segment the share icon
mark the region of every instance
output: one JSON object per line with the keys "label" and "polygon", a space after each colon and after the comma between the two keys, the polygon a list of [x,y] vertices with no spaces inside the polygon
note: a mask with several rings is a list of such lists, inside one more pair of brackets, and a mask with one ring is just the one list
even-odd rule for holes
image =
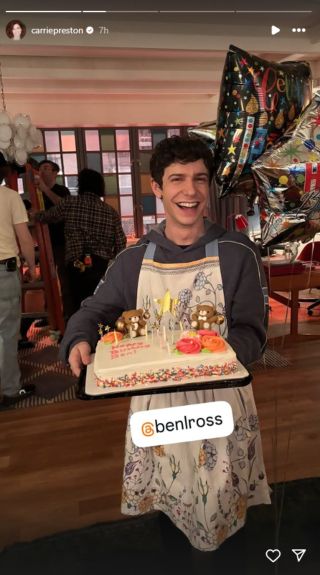
{"label": "share icon", "polygon": [[292,551],[296,556],[298,562],[300,562],[304,555],[306,551],[306,549],[292,549]]}

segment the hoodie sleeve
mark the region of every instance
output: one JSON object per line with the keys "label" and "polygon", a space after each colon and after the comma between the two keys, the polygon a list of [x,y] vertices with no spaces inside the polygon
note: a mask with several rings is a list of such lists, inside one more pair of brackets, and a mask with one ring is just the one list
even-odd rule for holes
{"label": "hoodie sleeve", "polygon": [[99,339],[98,324],[101,323],[105,326],[114,327],[115,322],[121,315],[124,309],[134,309],[136,305],[137,291],[140,268],[145,248],[145,244],[126,249],[119,255],[108,269],[104,277],[99,284],[93,296],[90,297],[83,301],[79,310],[70,318],[63,338],[61,343],[59,355],[60,359],[67,361],[71,350],[78,342],[85,341],[89,343],[93,352]]}
{"label": "hoodie sleeve", "polygon": [[67,209],[68,204],[66,198],[54,206],[45,211],[37,212],[35,215],[36,220],[42,223],[55,223],[63,221],[66,217]]}
{"label": "hoodie sleeve", "polygon": [[240,242],[231,240],[221,241],[221,248],[220,262],[225,296],[226,312],[228,324],[228,341],[236,352],[238,358],[245,366],[259,359],[264,351],[266,344],[266,335],[268,312],[268,291],[260,256],[255,245],[247,239]]}

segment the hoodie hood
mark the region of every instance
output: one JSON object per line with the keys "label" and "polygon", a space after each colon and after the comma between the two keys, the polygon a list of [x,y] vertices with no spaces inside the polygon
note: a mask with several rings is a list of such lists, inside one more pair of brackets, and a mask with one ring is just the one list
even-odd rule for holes
{"label": "hoodie hood", "polygon": [[186,252],[205,245],[209,242],[222,236],[226,233],[226,230],[217,224],[213,223],[209,219],[205,218],[205,233],[195,243],[183,248],[165,237],[165,229],[166,221],[164,220],[144,236],[141,240],[142,243],[152,242],[163,249],[172,253],[176,253],[182,251]]}

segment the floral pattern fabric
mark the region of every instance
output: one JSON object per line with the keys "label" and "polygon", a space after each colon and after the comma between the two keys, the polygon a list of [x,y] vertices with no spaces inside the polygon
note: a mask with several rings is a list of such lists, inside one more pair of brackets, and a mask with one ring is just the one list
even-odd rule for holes
{"label": "floral pattern fabric", "polygon": [[[188,538],[191,544],[199,550],[210,551],[219,547],[225,539],[242,527],[245,521],[247,508],[252,505],[270,502],[269,488],[266,479],[259,426],[251,384],[241,388],[180,392],[132,397],[126,436],[125,459],[121,510],[124,514],[136,515],[155,510],[162,510]],[[130,416],[137,411],[164,408],[213,401],[226,401],[231,405],[234,421],[234,432],[227,437],[145,448],[139,448],[132,441],[130,429]],[[172,265],[152,268],[151,262],[141,268],[138,288],[137,307],[142,307],[145,301],[160,297],[168,289],[179,302],[181,320],[185,325],[191,308],[198,303],[214,304],[220,313],[224,311],[224,298],[219,261],[212,262],[212,258],[208,258],[194,268],[194,263],[187,267],[172,269]],[[226,321],[223,325],[223,336],[227,334]]]}

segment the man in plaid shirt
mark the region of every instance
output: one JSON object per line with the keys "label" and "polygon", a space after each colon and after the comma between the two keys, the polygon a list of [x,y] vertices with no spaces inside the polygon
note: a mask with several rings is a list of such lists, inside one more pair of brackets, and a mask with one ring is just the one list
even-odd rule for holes
{"label": "man in plaid shirt", "polygon": [[117,212],[109,205],[101,201],[105,193],[104,179],[100,173],[90,169],[84,169],[79,173],[78,182],[78,196],[70,196],[63,199],[58,204],[46,211],[36,214],[36,220],[50,224],[64,221],[65,247],[65,262],[70,278],[73,302],[74,306],[73,313],[80,307],[81,301],[92,294],[107,269],[109,261],[115,258],[118,253],[126,247],[126,237],[122,228],[121,220]]}

